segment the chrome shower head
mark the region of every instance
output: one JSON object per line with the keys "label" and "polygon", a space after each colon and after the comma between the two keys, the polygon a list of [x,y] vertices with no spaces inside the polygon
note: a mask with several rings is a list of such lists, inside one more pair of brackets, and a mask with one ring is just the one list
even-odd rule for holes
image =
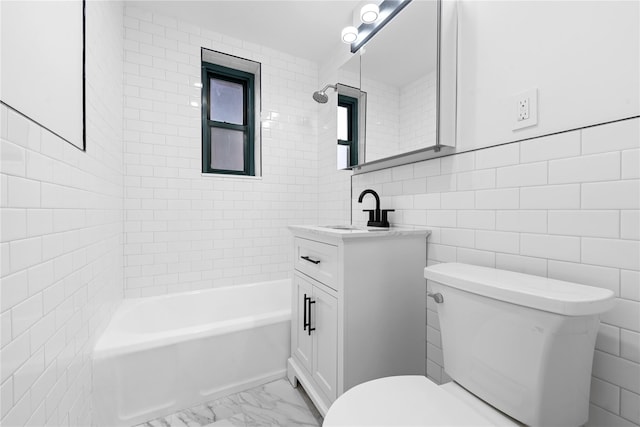
{"label": "chrome shower head", "polygon": [[319,103],[323,104],[328,102],[328,97],[326,93],[326,90],[331,87],[335,90],[337,90],[337,85],[327,85],[321,90],[314,92],[312,96],[315,101]]}
{"label": "chrome shower head", "polygon": [[313,93],[313,99],[317,102],[323,104],[328,102],[328,97],[324,91],[317,91]]}

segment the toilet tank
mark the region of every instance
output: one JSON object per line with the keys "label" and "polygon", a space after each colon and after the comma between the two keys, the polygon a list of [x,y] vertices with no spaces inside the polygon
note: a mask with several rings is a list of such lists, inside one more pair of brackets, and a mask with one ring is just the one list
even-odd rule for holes
{"label": "toilet tank", "polygon": [[442,294],[444,300],[436,306],[440,324],[445,371],[456,382],[486,402],[522,423],[533,426],[548,425],[578,426],[587,422],[592,361],[600,314],[612,308],[614,303],[613,291],[513,272],[456,263],[446,263],[426,267],[424,273],[433,292]]}

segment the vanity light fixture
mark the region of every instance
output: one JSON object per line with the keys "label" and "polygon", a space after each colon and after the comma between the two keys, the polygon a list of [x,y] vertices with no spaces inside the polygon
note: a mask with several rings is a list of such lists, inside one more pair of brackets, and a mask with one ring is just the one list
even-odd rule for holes
{"label": "vanity light fixture", "polygon": [[358,35],[355,41],[351,45],[351,52],[355,53],[362,47],[388,22],[413,0],[383,0],[379,5],[379,14],[378,19],[374,22],[361,24],[358,29]]}
{"label": "vanity light fixture", "polygon": [[345,27],[342,31],[341,36],[343,42],[349,44],[353,43],[357,38],[358,36],[358,29],[352,26],[347,26],[349,27]]}
{"label": "vanity light fixture", "polygon": [[377,4],[370,3],[363,6],[360,11],[360,18],[363,23],[368,24],[375,22],[378,18],[380,13],[379,8]]}

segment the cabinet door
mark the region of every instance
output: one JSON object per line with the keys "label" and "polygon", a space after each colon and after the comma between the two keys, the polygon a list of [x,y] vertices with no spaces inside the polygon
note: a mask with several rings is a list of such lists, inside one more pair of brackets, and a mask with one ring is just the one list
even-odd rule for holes
{"label": "cabinet door", "polygon": [[316,329],[312,332],[313,342],[313,359],[312,376],[320,388],[332,402],[336,398],[337,370],[337,299],[318,287],[313,288],[314,293],[313,298],[315,302],[312,306],[311,312],[312,316],[311,320],[312,326]]}
{"label": "cabinet door", "polygon": [[293,275],[294,284],[292,293],[293,305],[292,322],[291,326],[292,332],[291,336],[292,354],[308,372],[312,373],[312,335],[309,335],[308,328],[304,329],[305,312],[308,320],[310,315],[309,310],[309,305],[305,298],[312,298],[313,288],[311,284],[297,274]]}

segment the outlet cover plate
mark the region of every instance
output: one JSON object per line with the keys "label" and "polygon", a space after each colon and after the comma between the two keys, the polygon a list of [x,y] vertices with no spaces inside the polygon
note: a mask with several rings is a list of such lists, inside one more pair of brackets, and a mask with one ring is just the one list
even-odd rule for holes
{"label": "outlet cover plate", "polygon": [[532,126],[537,125],[537,89],[534,88],[517,94],[512,97],[511,106],[512,104],[512,130],[517,130]]}

